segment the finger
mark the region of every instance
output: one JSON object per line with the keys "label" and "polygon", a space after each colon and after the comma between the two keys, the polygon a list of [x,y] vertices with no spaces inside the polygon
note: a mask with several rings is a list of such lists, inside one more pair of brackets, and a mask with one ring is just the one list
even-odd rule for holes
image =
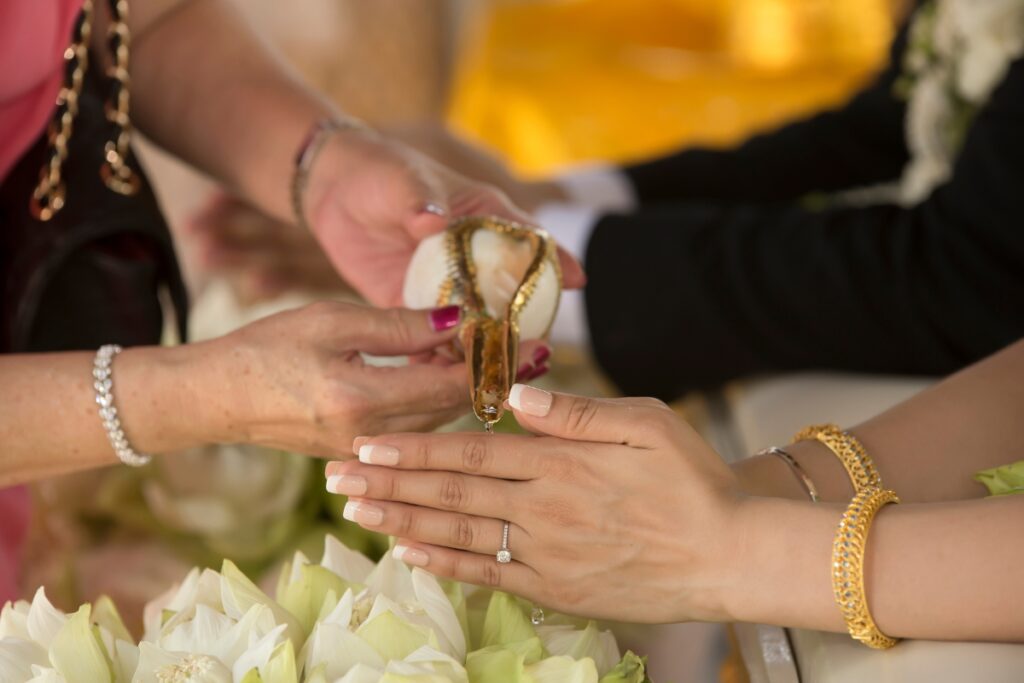
{"label": "finger", "polygon": [[356,439],[352,446],[363,464],[384,466],[398,470],[453,472],[497,479],[525,481],[541,477],[544,473],[544,458],[552,456],[547,443],[528,437],[504,434],[464,433],[425,434],[406,433]]}
{"label": "finger", "polygon": [[415,542],[405,539],[399,539],[393,551],[393,556],[408,564],[423,568],[437,576],[504,591],[529,598],[534,595],[534,590],[540,583],[540,574],[529,566],[514,560],[506,564],[499,564],[494,557]]}
{"label": "finger", "polygon": [[345,320],[340,322],[339,330],[344,334],[349,347],[367,353],[384,356],[408,355],[430,350],[454,338],[461,318],[461,309],[457,306],[448,306],[431,310],[414,310],[402,308],[380,309],[366,307],[350,308],[345,311]]}
{"label": "finger", "polygon": [[675,425],[677,419],[669,408],[656,399],[600,399],[550,392],[518,382],[511,389],[507,405],[513,409],[517,421],[525,428],[536,434],[544,434],[572,440],[621,444],[645,448],[655,447],[659,443],[658,436],[666,426]]}
{"label": "finger", "polygon": [[[442,511],[455,512],[493,518],[518,519],[515,494],[520,483],[450,472],[406,471],[380,466],[374,466],[355,461],[347,461],[331,467],[331,476],[341,477],[345,485],[339,492],[374,500],[404,503]],[[364,491],[357,495],[347,491]]]}
{"label": "finger", "polygon": [[[502,545],[504,524],[501,520],[457,513],[445,512],[410,505],[380,501],[358,497],[350,497],[345,504],[343,514],[344,518],[370,530],[387,535],[405,538],[422,543],[493,556]],[[530,544],[526,533],[520,526],[510,523],[508,545],[515,548],[517,559],[528,563]],[[332,478],[327,481],[328,491],[334,493],[339,482]]]}
{"label": "finger", "polygon": [[562,273],[563,285],[565,289],[582,289],[586,283],[586,276],[583,267],[576,258],[560,246],[557,251]]}

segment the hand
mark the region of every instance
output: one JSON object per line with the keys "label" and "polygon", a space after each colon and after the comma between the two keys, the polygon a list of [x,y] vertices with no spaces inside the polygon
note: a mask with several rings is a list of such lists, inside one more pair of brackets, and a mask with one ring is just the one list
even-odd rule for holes
{"label": "hand", "polygon": [[388,130],[389,134],[448,167],[463,175],[482,181],[500,189],[518,206],[532,212],[545,202],[568,202],[568,197],[557,183],[545,181],[524,181],[514,176],[500,158],[459,137],[440,125],[429,124],[404,127]]}
{"label": "hand", "polygon": [[[733,582],[736,552],[734,522],[740,499],[736,478],[715,452],[665,405],[652,399],[600,400],[553,394],[518,384],[509,401],[520,424],[543,437],[472,434],[388,435],[354,442],[361,461],[328,464],[329,489],[350,496],[344,515],[365,527],[400,537],[395,555],[434,574],[510,591],[550,607],[573,614],[637,622],[727,619],[725,587]],[[511,564],[498,564],[494,555],[501,544],[503,520],[510,521]]]}
{"label": "hand", "polygon": [[[470,180],[442,166],[412,149],[368,131],[353,129],[339,132],[331,137],[314,164],[306,196],[306,209],[313,232],[338,272],[370,301],[379,305],[399,305],[407,264],[422,238],[443,231],[451,217],[470,215],[494,215],[526,223],[532,222],[529,216],[516,208],[502,192],[491,186]],[[564,283],[567,288],[580,288],[584,281],[581,266],[564,252],[560,252]]]}
{"label": "hand", "polygon": [[[464,364],[454,363],[430,352],[454,339],[460,314],[457,306],[428,311],[382,310],[345,303],[323,302],[271,316],[210,342],[190,345],[205,414],[209,416],[210,442],[246,442],[314,455],[341,457],[356,434],[433,428],[453,419],[468,409],[469,392]],[[398,367],[382,367],[365,364],[360,352],[383,356],[422,354],[422,362]]]}

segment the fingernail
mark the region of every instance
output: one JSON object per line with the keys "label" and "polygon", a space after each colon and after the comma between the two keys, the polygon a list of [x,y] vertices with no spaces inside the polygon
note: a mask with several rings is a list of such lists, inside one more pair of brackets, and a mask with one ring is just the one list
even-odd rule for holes
{"label": "fingernail", "polygon": [[546,346],[536,348],[533,354],[533,365],[538,366],[542,365],[551,357],[551,349]]}
{"label": "fingernail", "polygon": [[358,457],[361,463],[388,466],[392,466],[397,464],[399,459],[399,453],[398,449],[390,446],[365,444],[358,449]]}
{"label": "fingernail", "polygon": [[364,436],[359,436],[354,439],[352,447],[352,451],[354,455],[358,455],[360,448],[368,441],[370,437]]}
{"label": "fingernail", "polygon": [[550,370],[549,366],[545,365],[541,365],[541,366],[534,368],[527,376],[520,378],[523,381],[531,381],[540,377],[544,376]]}
{"label": "fingernail", "polygon": [[365,494],[368,487],[367,481],[364,477],[356,475],[334,475],[327,478],[326,487],[328,492],[341,495],[356,496]]}
{"label": "fingernail", "polygon": [[443,217],[447,215],[447,212],[444,207],[437,203],[433,202],[429,202],[422,207],[422,212],[432,214]]}
{"label": "fingernail", "polygon": [[424,567],[429,563],[429,556],[424,551],[399,544],[395,546],[392,552],[393,557],[398,560],[415,566]]}
{"label": "fingernail", "polygon": [[539,417],[544,417],[549,413],[553,398],[549,392],[523,384],[517,383],[512,386],[508,400],[513,409],[520,411],[528,415]]}
{"label": "fingernail", "polygon": [[343,511],[343,517],[347,520],[363,526],[378,526],[383,522],[384,512],[381,508],[364,503],[355,501],[348,501],[345,505]]}
{"label": "fingernail", "polygon": [[461,307],[457,305],[453,305],[435,309],[430,312],[429,317],[432,328],[435,332],[441,332],[452,328],[459,324],[461,316]]}

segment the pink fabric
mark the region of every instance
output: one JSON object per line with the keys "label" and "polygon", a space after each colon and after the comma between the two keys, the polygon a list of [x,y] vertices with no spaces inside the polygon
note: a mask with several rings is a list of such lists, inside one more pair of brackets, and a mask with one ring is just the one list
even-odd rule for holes
{"label": "pink fabric", "polygon": [[[63,52],[69,44],[75,20],[81,8],[82,0],[0,0],[0,182],[46,126],[55,106],[55,99],[63,79]],[[20,563],[30,518],[30,496],[25,486],[0,490],[0,606],[7,600],[18,597]]]}
{"label": "pink fabric", "polygon": [[45,128],[55,106],[55,99],[63,79],[63,54],[70,41],[75,20],[81,8],[82,0],[0,0],[0,183],[15,163]]}

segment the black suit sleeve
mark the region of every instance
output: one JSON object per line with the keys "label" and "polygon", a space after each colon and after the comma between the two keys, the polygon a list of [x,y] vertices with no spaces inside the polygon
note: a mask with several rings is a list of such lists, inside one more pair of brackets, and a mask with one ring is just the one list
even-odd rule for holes
{"label": "black suit sleeve", "polygon": [[787,125],[775,131],[754,137],[734,150],[693,149],[623,169],[635,190],[640,206],[689,200],[764,202],[791,200],[812,192],[827,192],[890,181],[897,178],[908,158],[903,129],[905,102],[893,94],[893,86],[899,75],[906,35],[905,28],[894,42],[888,66],[869,87],[857,94],[845,107]]}
{"label": "black suit sleeve", "polygon": [[889,205],[809,211],[794,203],[730,207],[694,205],[656,207],[631,216],[607,216],[600,221],[587,248],[587,310],[596,359],[625,393],[673,398],[690,389],[709,387],[738,376],[761,372],[824,368],[867,372],[945,374],[1024,337],[1024,116],[1024,60],[1018,60],[971,126],[950,180],[914,209]]}

